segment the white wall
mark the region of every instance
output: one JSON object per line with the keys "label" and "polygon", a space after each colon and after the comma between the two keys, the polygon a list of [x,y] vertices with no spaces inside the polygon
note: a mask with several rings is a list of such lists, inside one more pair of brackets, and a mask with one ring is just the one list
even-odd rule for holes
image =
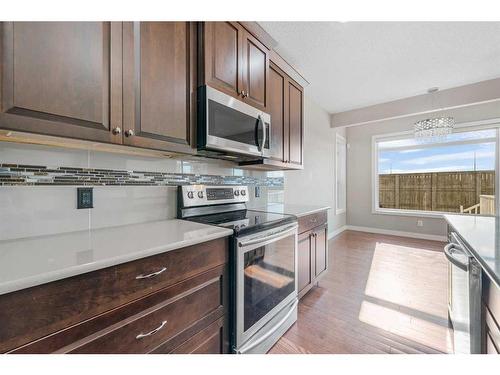
{"label": "white wall", "polygon": [[345,128],[330,129],[330,115],[305,94],[304,103],[304,169],[299,171],[285,171],[285,202],[291,204],[327,205],[331,207],[328,213],[329,230],[330,234],[346,224],[346,214],[335,215],[335,132],[345,135]]}
{"label": "white wall", "polygon": [[[348,225],[409,232],[443,236],[446,232],[446,225],[444,219],[409,217],[372,213],[372,136],[409,130],[413,130],[413,123],[417,120],[428,116],[423,115],[389,120],[363,125],[348,127],[346,132],[348,145],[347,174],[348,195],[347,200],[347,221]],[[456,122],[467,122],[495,118],[500,118],[500,105],[496,102],[440,112],[455,117]],[[416,224],[418,218],[423,220],[424,226],[418,228]],[[441,114],[437,111],[436,115]]]}

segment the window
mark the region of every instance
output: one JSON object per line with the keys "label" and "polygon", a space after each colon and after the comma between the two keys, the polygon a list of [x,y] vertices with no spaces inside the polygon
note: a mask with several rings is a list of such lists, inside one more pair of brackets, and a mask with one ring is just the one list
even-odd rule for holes
{"label": "window", "polygon": [[340,214],[346,212],[346,142],[345,138],[338,134],[336,134],[336,197],[336,214]]}
{"label": "window", "polygon": [[375,212],[417,214],[456,213],[490,215],[495,215],[496,173],[496,159],[497,129],[483,129],[471,131],[469,127],[466,131],[461,129],[442,139],[424,141],[415,139],[411,133],[395,136],[377,136],[373,138],[374,164],[373,199]]}

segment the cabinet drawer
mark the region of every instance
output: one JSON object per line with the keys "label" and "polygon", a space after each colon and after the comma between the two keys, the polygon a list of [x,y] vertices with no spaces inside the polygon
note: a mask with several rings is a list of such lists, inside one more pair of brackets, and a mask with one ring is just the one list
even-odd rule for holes
{"label": "cabinet drawer", "polygon": [[[89,273],[4,295],[0,297],[0,352],[4,352],[108,311],[159,290],[223,264],[227,262],[227,239],[224,238],[126,263]],[[147,278],[137,278],[138,276],[151,274],[163,270],[164,271],[155,276]]]}
{"label": "cabinet drawer", "polygon": [[172,351],[169,353],[176,354],[221,354],[226,353],[224,334],[224,319],[222,318],[207,327]]}
{"label": "cabinet drawer", "polygon": [[150,308],[166,301],[171,300],[184,293],[215,278],[221,278],[224,310],[218,309],[206,316],[201,320],[188,328],[167,343],[171,350],[185,341],[215,320],[221,317],[227,309],[227,268],[225,264],[215,268],[139,299],[89,319],[77,324],[36,340],[13,350],[8,353],[29,354],[39,354],[65,351],[64,347],[69,348],[73,343],[86,341],[84,339],[100,331],[103,332],[112,325],[123,322],[132,317],[140,314]]}
{"label": "cabinet drawer", "polygon": [[180,333],[194,324],[205,316],[218,310],[223,310],[223,304],[221,278],[216,277],[175,297],[135,315],[124,321],[111,326],[67,347],[63,348],[59,352],[70,353],[146,353],[151,351],[162,343]]}
{"label": "cabinet drawer", "polygon": [[299,234],[312,229],[323,224],[327,222],[327,214],[326,210],[321,212],[316,213],[309,215],[304,216],[298,218],[298,230]]}

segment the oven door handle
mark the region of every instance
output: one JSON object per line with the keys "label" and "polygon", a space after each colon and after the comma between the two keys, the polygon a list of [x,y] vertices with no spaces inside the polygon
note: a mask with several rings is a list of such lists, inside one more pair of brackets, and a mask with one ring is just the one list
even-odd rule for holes
{"label": "oven door handle", "polygon": [[452,249],[456,249],[461,250],[458,248],[456,248],[454,243],[448,243],[444,248],[444,253],[446,257],[450,262],[451,263],[464,271],[468,272],[468,264],[461,261],[455,257],[452,251]]}
{"label": "oven door handle", "polygon": [[241,247],[245,247],[253,245],[270,241],[286,237],[287,236],[292,232],[296,230],[298,224],[294,224],[294,225],[286,227],[284,230],[269,236],[263,236],[253,239],[246,241],[238,241],[238,246]]}
{"label": "oven door handle", "polygon": [[298,304],[298,299],[296,299],[290,308],[290,311],[271,329],[264,335],[255,341],[247,345],[242,347],[238,350],[237,349],[237,354],[243,354],[249,351],[267,339],[277,331],[289,318],[292,314]]}

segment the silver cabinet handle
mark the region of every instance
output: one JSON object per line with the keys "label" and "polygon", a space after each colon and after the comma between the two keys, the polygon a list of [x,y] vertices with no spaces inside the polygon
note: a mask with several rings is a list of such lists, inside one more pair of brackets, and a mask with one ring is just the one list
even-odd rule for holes
{"label": "silver cabinet handle", "polygon": [[164,328],[167,323],[167,321],[163,321],[160,326],[153,330],[147,333],[141,333],[136,336],[136,339],[140,339],[151,336],[155,334],[159,331]]}
{"label": "silver cabinet handle", "polygon": [[159,271],[144,275],[140,275],[136,276],[136,279],[145,279],[154,277],[159,275],[165,271],[168,268],[164,267],[160,270]]}
{"label": "silver cabinet handle", "polygon": [[115,127],[112,131],[112,132],[114,135],[118,135],[121,134],[121,128],[119,127]]}
{"label": "silver cabinet handle", "polygon": [[125,136],[127,137],[131,137],[135,135],[133,134],[135,134],[133,130],[129,129],[131,130],[126,130],[125,132]]}

